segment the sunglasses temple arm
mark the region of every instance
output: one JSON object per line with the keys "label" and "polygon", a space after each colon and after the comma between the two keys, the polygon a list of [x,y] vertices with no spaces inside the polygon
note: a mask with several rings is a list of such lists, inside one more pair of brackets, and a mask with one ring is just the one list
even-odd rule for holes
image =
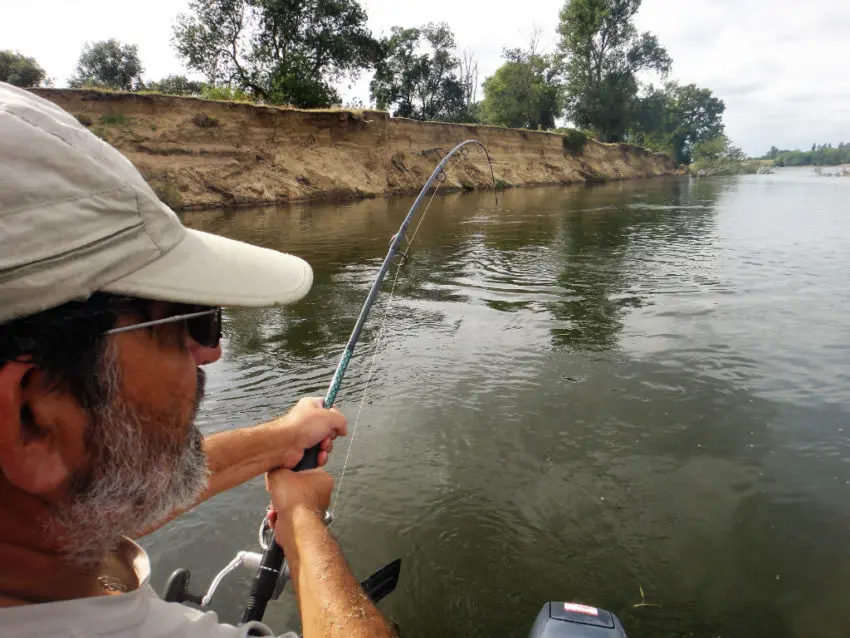
{"label": "sunglasses temple arm", "polygon": [[109,335],[122,333],[149,327],[167,324],[214,314],[219,311],[217,309],[181,315],[177,315],[130,325],[111,329],[104,333]]}

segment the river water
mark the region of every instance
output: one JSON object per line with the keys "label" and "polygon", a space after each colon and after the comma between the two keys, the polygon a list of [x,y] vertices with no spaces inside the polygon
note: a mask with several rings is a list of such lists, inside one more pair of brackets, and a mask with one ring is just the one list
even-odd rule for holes
{"label": "river water", "polygon": [[[710,179],[663,178],[582,188],[518,189],[495,194],[459,194],[436,198],[397,282],[336,510],[335,531],[358,577],[397,557],[404,559],[400,586],[381,606],[407,636],[525,636],[544,601],[573,600],[606,608],[620,615],[630,636],[839,637],[850,631],[850,179],[818,177],[805,168],[765,175]],[[322,395],[389,242],[413,198],[184,214],[186,225],[302,255],[315,267],[315,286],[306,300],[288,309],[227,310],[225,356],[209,369],[208,398],[198,419],[207,433],[274,417],[303,395]],[[240,549],[256,549],[256,528],[267,501],[261,479],[212,500],[144,541],[152,556],[157,590],[174,567],[190,566],[198,589]],[[361,340],[337,402],[353,426],[389,293],[390,277]],[[252,577],[246,572],[225,582],[213,604],[225,621],[238,622]],[[276,630],[298,626],[296,608],[289,589],[265,616]],[[340,440],[328,469],[339,477],[348,439]]]}

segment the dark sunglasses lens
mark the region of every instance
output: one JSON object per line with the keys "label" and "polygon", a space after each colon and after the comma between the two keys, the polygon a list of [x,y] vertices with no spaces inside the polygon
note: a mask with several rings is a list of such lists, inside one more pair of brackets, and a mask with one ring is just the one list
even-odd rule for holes
{"label": "dark sunglasses lens", "polygon": [[219,344],[221,336],[221,311],[219,308],[215,313],[186,320],[187,327],[190,337],[201,346],[213,348]]}

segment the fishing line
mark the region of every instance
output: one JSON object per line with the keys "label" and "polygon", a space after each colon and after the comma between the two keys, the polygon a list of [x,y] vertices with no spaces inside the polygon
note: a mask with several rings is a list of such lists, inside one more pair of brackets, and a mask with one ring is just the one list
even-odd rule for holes
{"label": "fishing line", "polygon": [[[468,159],[468,146],[477,145],[483,150],[489,165],[497,206],[499,206],[498,187],[491,158],[485,144],[473,139],[468,139],[456,145],[442,159],[420,191],[396,233],[391,239],[389,248],[361,309],[322,403],[325,408],[332,407],[368,316],[394,260],[398,262],[370,361],[370,365],[339,480],[332,500],[334,509],[339,503],[343,482],[370,384],[374,374],[378,351],[385,334],[386,326],[401,268],[407,261],[410,248],[441,186],[447,179],[445,168],[456,154]],[[263,516],[258,534],[258,542],[263,552],[240,551],[232,561],[215,577],[205,595],[195,595],[189,591],[190,571],[182,568],[175,570],[167,581],[163,597],[167,602],[192,603],[207,609],[216,590],[227,575],[236,569],[247,568],[255,573],[241,623],[262,620],[270,600],[279,598],[290,576],[283,550],[276,541],[267,516]],[[360,583],[362,590],[374,604],[394,590],[398,580],[401,562],[398,558],[382,568]],[[317,468],[320,449],[318,445],[306,450],[293,471]],[[410,238],[404,236],[428,190],[436,183],[434,190]],[[332,524],[334,517],[332,508],[325,516],[324,524]],[[406,250],[400,251],[402,239],[406,241]]]}
{"label": "fishing line", "polygon": [[418,231],[427,216],[433,201],[442,184],[446,181],[446,175],[443,171],[425,209],[414,231],[406,242],[406,250],[398,255],[401,257],[397,265],[386,304],[370,359],[370,363],[360,403],[355,418],[351,436],[338,483],[335,492],[330,510],[331,520],[330,527],[336,519],[335,513],[339,503],[339,498],[342,486],[361,415],[367,396],[369,386],[373,376],[375,365],[389,315],[394,299],[394,292],[402,267],[408,261],[408,253]]}
{"label": "fishing line", "polygon": [[[332,407],[368,316],[394,259],[400,257],[387,306],[381,324],[366,383],[343,467],[343,472],[334,497],[334,506],[339,498],[339,493],[347,466],[369,383],[374,372],[374,362],[384,330],[400,269],[407,257],[407,253],[398,251],[402,240],[418,208],[436,180],[437,184],[413,234],[419,229],[441,184],[446,180],[445,166],[458,153],[464,158],[468,157],[468,146],[473,144],[482,148],[489,165],[494,191],[498,190],[492,160],[485,145],[478,140],[470,139],[458,144],[443,157],[422,188],[401,224],[397,233],[392,237],[388,251],[374,280],[334,373],[323,402],[325,408]],[[262,619],[268,602],[279,595],[287,578],[284,555],[264,517],[261,529],[263,553],[259,558],[255,577],[242,619],[243,623]],[[318,467],[319,445],[305,451],[302,458],[293,470],[297,472]],[[328,512],[325,523],[332,524],[333,516]],[[408,250],[412,239],[406,239]],[[496,199],[498,206],[498,193]]]}

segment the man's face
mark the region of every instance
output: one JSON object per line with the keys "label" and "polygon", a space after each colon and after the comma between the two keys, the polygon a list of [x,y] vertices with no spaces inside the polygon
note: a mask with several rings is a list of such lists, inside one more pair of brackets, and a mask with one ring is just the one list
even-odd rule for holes
{"label": "man's face", "polygon": [[[220,357],[220,348],[204,348],[190,338],[181,322],[111,336],[99,372],[100,400],[86,412],[84,443],[87,458],[85,464],[71,476],[69,502],[58,509],[56,522],[68,559],[80,566],[93,568],[122,535],[134,535],[160,521],[175,510],[190,506],[206,488],[207,472],[202,435],[194,424],[194,418],[204,392],[204,372],[199,367]],[[153,304],[151,319],[174,314],[168,304]],[[129,319],[118,324],[127,325],[139,320]]]}

